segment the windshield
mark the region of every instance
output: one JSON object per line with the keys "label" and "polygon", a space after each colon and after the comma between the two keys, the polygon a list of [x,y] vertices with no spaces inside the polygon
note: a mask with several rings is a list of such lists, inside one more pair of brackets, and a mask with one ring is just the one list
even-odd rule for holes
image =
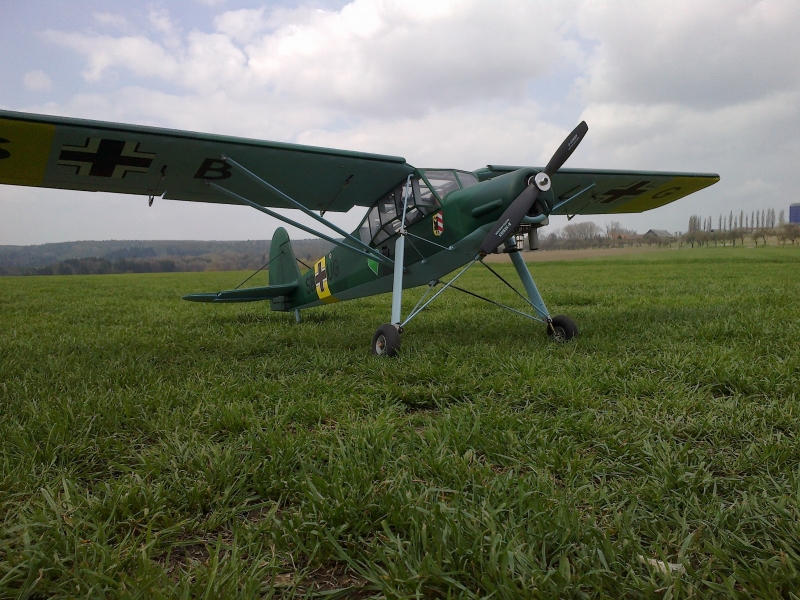
{"label": "windshield", "polygon": [[438,196],[443,199],[446,195],[452,191],[461,189],[453,171],[437,170],[425,170],[424,175]]}
{"label": "windshield", "polygon": [[479,182],[477,178],[471,173],[463,171],[457,171],[456,173],[459,180],[462,188],[470,187],[478,184]]}

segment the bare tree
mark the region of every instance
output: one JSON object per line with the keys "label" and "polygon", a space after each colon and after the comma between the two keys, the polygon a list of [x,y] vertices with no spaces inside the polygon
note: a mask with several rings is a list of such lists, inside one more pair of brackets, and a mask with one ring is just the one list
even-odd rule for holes
{"label": "bare tree", "polygon": [[800,237],[800,226],[794,223],[789,223],[784,226],[783,231],[785,238],[791,241],[792,245],[794,245],[796,240]]}
{"label": "bare tree", "polygon": [[600,227],[592,221],[568,224],[562,229],[564,238],[568,240],[589,240],[599,238],[602,232]]}

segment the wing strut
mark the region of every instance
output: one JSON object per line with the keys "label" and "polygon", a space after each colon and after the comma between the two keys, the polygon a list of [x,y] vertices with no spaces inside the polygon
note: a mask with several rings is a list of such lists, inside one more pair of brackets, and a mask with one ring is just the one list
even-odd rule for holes
{"label": "wing strut", "polygon": [[363,249],[372,254],[375,259],[387,264],[387,260],[392,261],[379,252],[351,234],[349,234],[326,219],[310,210],[301,203],[295,200],[277,188],[261,178],[237,162],[229,156],[222,155],[222,159],[237,169],[260,185],[265,187],[277,195],[308,216],[314,219],[333,230]]}
{"label": "wing strut", "polygon": [[394,267],[394,262],[390,259],[382,255],[369,252],[369,253],[326,235],[264,207],[209,180],[205,180],[206,184],[233,198],[238,202],[252,207],[272,217],[298,228],[335,245],[341,246],[349,250],[365,256],[371,259],[377,260],[380,255],[380,261],[390,267]]}

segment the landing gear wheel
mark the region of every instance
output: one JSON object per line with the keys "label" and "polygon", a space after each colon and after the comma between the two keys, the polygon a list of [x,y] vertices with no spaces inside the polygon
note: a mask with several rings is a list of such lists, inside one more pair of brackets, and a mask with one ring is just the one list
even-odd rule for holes
{"label": "landing gear wheel", "polygon": [[556,315],[547,325],[547,334],[553,341],[560,342],[565,342],[571,340],[579,334],[577,326],[573,320],[568,317],[561,315]]}
{"label": "landing gear wheel", "polygon": [[400,335],[397,328],[391,324],[382,324],[376,331],[372,339],[372,353],[377,356],[381,356],[385,355],[391,357],[397,356],[400,346]]}

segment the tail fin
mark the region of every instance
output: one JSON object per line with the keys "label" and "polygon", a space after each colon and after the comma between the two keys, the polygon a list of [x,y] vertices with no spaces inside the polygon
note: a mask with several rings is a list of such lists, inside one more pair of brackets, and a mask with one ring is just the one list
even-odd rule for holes
{"label": "tail fin", "polygon": [[216,303],[225,302],[249,302],[267,300],[271,300],[271,310],[284,311],[290,309],[289,297],[299,285],[300,274],[287,232],[284,228],[278,228],[275,232],[270,246],[269,285],[255,288],[241,288],[213,293],[199,293],[186,295],[182,298],[187,301]]}
{"label": "tail fin", "polygon": [[269,285],[298,284],[301,276],[295,257],[287,231],[280,226],[275,232],[271,240],[269,260]]}

